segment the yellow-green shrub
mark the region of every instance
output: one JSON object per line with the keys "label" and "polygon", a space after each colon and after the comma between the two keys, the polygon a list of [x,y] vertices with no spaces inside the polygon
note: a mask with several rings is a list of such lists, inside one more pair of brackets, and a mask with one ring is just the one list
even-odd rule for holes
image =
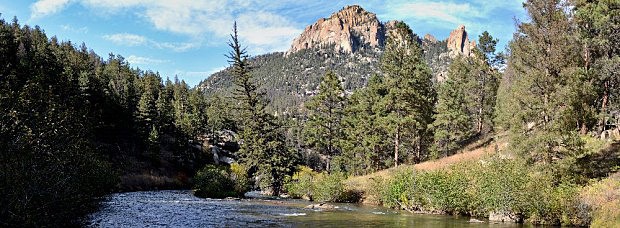
{"label": "yellow-green shrub", "polygon": [[528,167],[526,163],[520,160],[495,158],[491,158],[481,162],[471,162],[460,164],[450,169],[445,169],[430,171],[416,171],[412,169],[406,169],[398,171],[389,179],[376,181],[372,192],[379,195],[378,200],[386,206],[427,212],[457,214],[467,214],[475,216],[487,216],[491,213],[498,212],[509,213],[526,218],[532,223],[541,224],[582,224],[579,207],[576,198],[579,188],[576,184],[558,182],[550,172],[546,172]]}
{"label": "yellow-green shrub", "polygon": [[620,227],[620,173],[616,173],[607,178],[584,187],[580,193],[580,201],[588,207],[592,209],[590,215],[592,219],[591,227]]}
{"label": "yellow-green shrub", "polygon": [[347,177],[342,173],[336,172],[329,174],[316,172],[305,166],[300,166],[293,176],[286,181],[285,188],[287,190],[288,194],[295,198],[302,198],[306,197],[312,200],[324,202],[357,202],[361,196],[359,193],[353,191],[347,190],[344,181]]}

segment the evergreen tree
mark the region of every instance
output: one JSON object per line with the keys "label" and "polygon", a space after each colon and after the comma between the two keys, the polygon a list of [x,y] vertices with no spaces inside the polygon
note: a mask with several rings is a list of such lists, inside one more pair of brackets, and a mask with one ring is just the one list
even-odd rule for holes
{"label": "evergreen tree", "polygon": [[237,153],[241,162],[256,174],[261,181],[260,185],[262,189],[271,189],[274,195],[279,194],[285,176],[290,173],[294,164],[294,157],[290,150],[286,145],[285,132],[281,125],[276,118],[265,111],[265,105],[264,93],[260,91],[258,86],[250,73],[250,67],[247,60],[247,55],[240,45],[237,34],[237,27],[235,22],[233,33],[229,45],[232,50],[228,55],[229,61],[232,65],[232,74],[236,88],[234,95],[240,107],[241,130],[240,139],[241,142],[240,149]]}
{"label": "evergreen tree", "polygon": [[381,125],[379,119],[384,118],[386,114],[380,105],[380,101],[386,96],[388,91],[381,75],[374,75],[369,79],[367,87],[355,91],[351,96],[345,110],[345,115],[342,121],[345,138],[343,141],[343,153],[340,158],[344,170],[356,175],[361,175],[387,168],[393,164],[392,150],[393,148],[386,128]]}
{"label": "evergreen tree", "polygon": [[584,97],[579,89],[587,86],[588,82],[581,79],[578,66],[582,65],[578,55],[580,48],[575,39],[575,31],[567,14],[568,9],[565,1],[529,0],[524,5],[530,17],[530,22],[520,24],[511,46],[511,53],[509,63],[511,74],[510,79],[502,82],[511,84],[502,86],[504,90],[502,97],[507,99],[502,101],[502,107],[510,109],[500,110],[499,115],[503,115],[500,119],[506,121],[512,132],[512,140],[511,145],[514,151],[524,154],[534,161],[541,161],[545,163],[550,163],[557,158],[561,158],[579,151],[580,147],[580,139],[574,134],[576,129],[580,126],[579,117],[574,111],[580,109],[574,104],[581,104]]}
{"label": "evergreen tree", "polygon": [[389,35],[381,61],[382,70],[385,75],[385,82],[389,92],[380,103],[387,115],[380,120],[386,126],[394,142],[394,165],[397,166],[404,145],[410,146],[416,161],[421,161],[432,137],[428,128],[432,121],[433,110],[436,99],[436,93],[433,87],[431,72],[424,62],[419,44],[413,40],[413,33],[405,23],[401,22],[396,25],[396,30]]}
{"label": "evergreen tree", "polygon": [[[620,23],[620,1],[597,1],[573,0],[576,7],[576,23],[578,26],[580,34],[580,40],[583,46],[584,75],[588,78],[594,80],[593,89],[597,92],[591,104],[598,114],[596,122],[596,131],[600,134],[609,125],[616,124],[616,128],[620,121],[620,114],[612,115],[612,113],[619,113],[620,107]],[[582,129],[582,133],[587,130],[588,124],[586,123]],[[581,121],[585,123],[586,119]]]}
{"label": "evergreen tree", "polygon": [[331,157],[339,155],[341,150],[339,142],[343,139],[341,121],[344,113],[345,103],[344,91],[338,78],[333,72],[329,71],[325,74],[319,88],[319,93],[304,104],[309,112],[309,116],[304,128],[304,137],[307,145],[312,149],[327,157],[326,166],[326,170],[330,172]]}
{"label": "evergreen tree", "polygon": [[[465,57],[459,57],[452,62],[448,71],[448,78],[438,86],[438,102],[436,107],[435,122],[433,123],[434,129],[435,145],[437,152],[440,152],[446,156],[452,151],[458,148],[464,140],[469,139],[475,131],[474,117],[470,111],[471,107],[475,107],[473,93],[474,93],[472,79],[474,75],[472,67]],[[433,157],[438,157],[438,153]]]}

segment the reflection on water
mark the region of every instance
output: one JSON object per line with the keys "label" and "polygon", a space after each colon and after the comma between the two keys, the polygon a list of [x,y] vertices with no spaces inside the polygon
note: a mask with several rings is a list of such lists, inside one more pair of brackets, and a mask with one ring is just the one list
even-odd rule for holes
{"label": "reflection on water", "polygon": [[310,227],[446,227],[516,227],[516,225],[488,224],[476,224],[468,223],[468,218],[458,218],[450,216],[414,215],[380,207],[363,206],[352,204],[337,204],[337,209],[333,211],[324,211],[303,209],[309,202],[297,200],[261,199],[235,200],[202,199],[193,196],[190,191],[147,191],[112,194],[104,203],[99,211],[89,216],[88,222],[90,227]]}

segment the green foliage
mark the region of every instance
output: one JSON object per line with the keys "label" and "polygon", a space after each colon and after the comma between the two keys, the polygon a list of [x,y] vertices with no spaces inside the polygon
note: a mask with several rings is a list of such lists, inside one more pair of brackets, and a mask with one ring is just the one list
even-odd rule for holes
{"label": "green foliage", "polygon": [[508,126],[511,131],[511,148],[515,152],[529,158],[532,162],[551,163],[565,157],[581,153],[581,144],[575,131],[579,129],[586,129],[592,117],[587,104],[592,104],[590,88],[592,80],[582,73],[583,62],[579,57],[582,48],[577,41],[575,29],[566,10],[567,2],[558,0],[552,1],[530,0],[524,5],[531,19],[529,23],[521,23],[510,46],[512,51],[509,61],[510,77],[502,81],[501,103],[500,120],[505,121],[504,126]]}
{"label": "green foliage", "polygon": [[322,202],[358,202],[360,198],[359,194],[346,189],[344,182],[347,176],[340,172],[333,172],[329,174],[316,172],[305,166],[300,166],[293,176],[289,179],[285,185],[286,190],[292,197],[299,198],[306,198]]}
{"label": "green foliage", "polygon": [[313,195],[313,188],[314,180],[318,173],[306,166],[299,166],[293,176],[287,179],[285,186],[287,193],[291,196],[295,198],[306,198],[311,199]]}
{"label": "green foliage", "polygon": [[373,75],[370,79],[366,88],[360,89],[351,95],[342,121],[345,138],[343,141],[343,154],[339,157],[335,158],[337,164],[334,166],[344,171],[357,175],[367,174],[393,165],[393,159],[390,159],[392,148],[388,134],[379,121],[386,114],[380,108],[380,101],[387,93],[386,85],[384,83],[384,78],[379,75]]}
{"label": "green foliage", "polygon": [[401,154],[412,156],[414,161],[421,161],[426,154],[431,136],[427,126],[432,123],[433,108],[436,101],[436,93],[433,85],[431,72],[422,58],[422,51],[418,43],[413,41],[413,34],[407,25],[401,22],[396,29],[388,38],[381,60],[381,68],[385,76],[384,82],[387,93],[379,102],[380,111],[386,114],[379,119],[379,124],[383,125],[394,142],[394,165],[398,166]]}
{"label": "green foliage", "polygon": [[[191,147],[189,139],[204,131],[202,123],[205,116],[196,109],[191,109],[180,112],[184,107],[192,107],[192,103],[181,96],[173,97],[174,90],[179,94],[191,90],[182,82],[168,82],[164,86],[158,73],[131,68],[122,56],[110,54],[107,59],[101,58],[83,44],[78,46],[68,41],[60,43],[56,37],[48,38],[39,27],[20,26],[16,19],[11,24],[0,19],[0,109],[0,159],[0,192],[2,196],[0,214],[0,226],[56,226],[79,225],[80,218],[95,209],[100,198],[113,190],[132,188],[125,181],[118,185],[118,175],[129,175],[151,171],[175,175],[179,173],[192,173],[204,164],[204,155]],[[177,124],[189,116],[198,117],[188,124]],[[164,167],[160,162],[161,158],[168,161]],[[180,125],[193,127],[189,131]],[[195,96],[199,102],[203,97]],[[197,106],[204,106],[197,101]]]}
{"label": "green foliage", "polygon": [[0,190],[0,226],[79,226],[81,218],[96,209],[101,197],[108,193],[118,181],[109,163],[99,154],[91,132],[94,127],[89,118],[89,110],[84,108],[84,100],[89,82],[77,78],[85,78],[81,71],[88,60],[88,54],[77,50],[69,43],[58,44],[56,39],[49,40],[40,28],[20,27],[15,18],[11,25],[0,19],[0,54],[2,58],[0,68],[0,112]]}
{"label": "green foliage", "polygon": [[540,224],[582,224],[582,212],[577,201],[578,186],[568,183],[558,183],[552,174],[541,170],[530,170],[524,161],[496,158],[490,158],[481,163],[465,163],[449,170],[417,171],[410,169],[399,170],[390,178],[386,180],[379,180],[372,191],[383,205],[390,207],[401,208],[413,211],[418,211],[438,213],[461,214],[476,216],[487,216],[493,212],[508,212],[523,216],[531,223]]}
{"label": "green foliage", "polygon": [[237,163],[234,163],[230,165],[230,177],[234,184],[234,191],[241,195],[250,190],[250,180],[248,177],[248,172],[247,167],[241,164]]}
{"label": "green foliage", "polygon": [[328,174],[322,173],[316,176],[313,187],[314,194],[313,195],[313,199],[320,202],[342,202],[347,199],[343,199],[344,194],[346,193],[345,188],[344,180],[346,180],[346,176],[344,174],[335,172]]}
{"label": "green foliage", "polygon": [[472,137],[475,131],[475,125],[473,113],[470,112],[470,108],[474,107],[475,101],[473,95],[472,84],[474,76],[473,70],[470,64],[463,58],[459,57],[452,62],[449,69],[447,80],[438,85],[438,100],[436,108],[435,120],[433,124],[435,145],[435,150],[444,156],[448,156],[450,152],[460,147],[462,142]]}
{"label": "green foliage", "polygon": [[585,206],[591,209],[587,215],[584,224],[586,224],[591,220],[591,227],[618,227],[620,224],[620,173],[615,173],[604,179],[590,183],[589,185],[583,188],[579,194],[581,203],[585,204]]}
{"label": "green foliage", "polygon": [[343,135],[341,123],[344,114],[345,102],[345,94],[337,75],[329,70],[324,77],[319,87],[319,93],[309,101],[305,103],[305,107],[309,110],[308,119],[305,123],[303,133],[306,144],[312,149],[327,157],[326,171],[330,172],[331,158],[340,154],[341,149],[340,146]]}
{"label": "green foliage", "polygon": [[259,186],[264,190],[270,189],[273,195],[278,195],[284,181],[284,177],[291,173],[296,157],[286,145],[285,130],[279,120],[274,116],[265,111],[266,102],[263,91],[261,92],[252,75],[245,51],[241,48],[237,36],[236,24],[235,24],[231,42],[228,44],[232,49],[228,56],[232,65],[231,72],[234,78],[235,90],[234,97],[240,106],[239,110],[240,114],[241,129],[240,140],[241,142],[240,149],[237,153],[240,161],[250,170],[255,170],[257,178],[259,176]]}
{"label": "green foliage", "polygon": [[578,27],[580,42],[584,47],[585,75],[593,81],[593,89],[596,94],[595,103],[594,107],[597,113],[596,122],[596,132],[600,133],[605,130],[614,125],[617,127],[620,122],[620,115],[617,113],[620,108],[620,100],[618,95],[620,94],[620,77],[618,77],[620,62],[620,31],[620,2],[616,0],[606,1],[593,1],[575,0],[573,2],[575,6],[575,23]]}
{"label": "green foliage", "polygon": [[196,176],[194,178],[194,194],[199,197],[208,198],[216,198],[237,197],[242,196],[245,192],[237,192],[235,187],[235,182],[231,179],[230,170],[225,167],[220,167],[212,165],[208,165],[204,167],[204,168],[197,172]]}

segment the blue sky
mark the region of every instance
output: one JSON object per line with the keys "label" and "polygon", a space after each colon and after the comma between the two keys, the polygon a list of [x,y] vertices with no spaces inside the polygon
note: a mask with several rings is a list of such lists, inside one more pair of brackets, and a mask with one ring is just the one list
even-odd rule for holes
{"label": "blue sky", "polygon": [[193,86],[213,73],[225,68],[228,64],[224,56],[228,51],[226,44],[234,20],[238,23],[242,44],[246,45],[251,55],[287,50],[292,40],[301,33],[306,26],[323,17],[327,17],[347,5],[357,4],[376,14],[380,21],[403,20],[420,36],[429,33],[440,39],[445,39],[459,24],[464,24],[472,39],[477,39],[478,34],[486,30],[500,40],[500,50],[510,40],[515,29],[514,19],[523,19],[525,15],[521,0],[478,0],[460,1],[444,0],[440,1],[410,0],[381,1],[377,0],[363,1],[334,0],[330,1],[304,0],[38,0],[0,0],[0,16],[9,22],[16,15],[21,24],[39,25],[49,37],[56,35],[60,40],[69,40],[78,45],[83,42],[101,56],[107,59],[108,53],[121,54],[132,66],[147,70],[159,71],[163,78],[177,76]]}

